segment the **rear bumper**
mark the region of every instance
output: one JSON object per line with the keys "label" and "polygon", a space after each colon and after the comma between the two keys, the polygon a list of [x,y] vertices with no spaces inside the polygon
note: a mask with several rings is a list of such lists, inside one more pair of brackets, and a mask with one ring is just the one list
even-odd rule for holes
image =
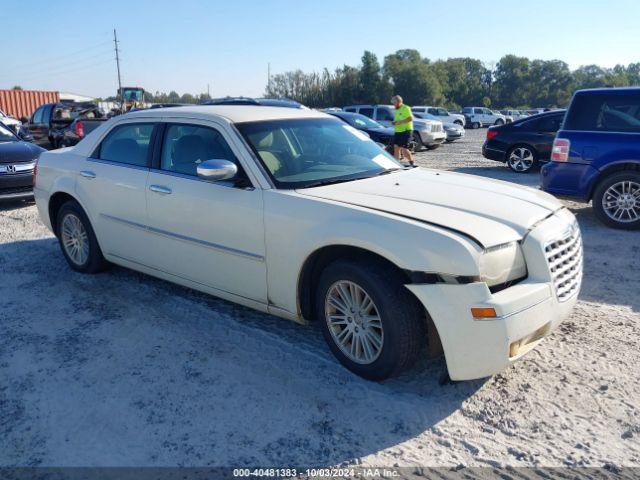
{"label": "rear bumper", "polygon": [[448,130],[446,131],[445,132],[447,141],[455,140],[464,137],[465,133],[464,130]]}
{"label": "rear bumper", "polygon": [[588,201],[592,192],[592,188],[598,177],[599,171],[588,164],[584,164],[564,162],[549,162],[541,168],[541,187],[543,191],[560,196],[580,199],[584,201]]}
{"label": "rear bumper", "polygon": [[[415,284],[406,286],[422,303],[436,326],[444,352],[450,377],[454,380],[466,380],[486,377],[501,371],[533,349],[569,315],[577,300],[580,285],[578,280],[576,289],[572,296],[560,299],[556,293],[545,252],[545,247],[551,241],[561,239],[575,222],[575,217],[565,209],[544,221],[529,234],[522,243],[523,252],[527,261],[528,279],[496,293],[491,293],[486,284],[479,282],[461,285],[451,284]],[[473,307],[494,308],[497,316],[490,319],[474,319],[471,313]]]}
{"label": "rear bumper", "polygon": [[482,147],[482,154],[485,158],[496,161],[505,162],[506,160],[506,152],[488,146],[486,140]]}

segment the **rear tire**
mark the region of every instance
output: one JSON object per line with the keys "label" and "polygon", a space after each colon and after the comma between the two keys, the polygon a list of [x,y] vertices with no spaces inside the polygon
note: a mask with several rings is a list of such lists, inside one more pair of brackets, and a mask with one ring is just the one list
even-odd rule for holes
{"label": "rear tire", "polygon": [[423,308],[404,286],[401,276],[380,263],[370,262],[365,264],[351,260],[337,260],[324,269],[319,279],[316,294],[316,318],[320,323],[324,338],[332,352],[342,365],[354,373],[368,380],[380,381],[397,375],[411,367],[418,358],[422,348],[427,344],[426,326]]}
{"label": "rear tire", "polygon": [[531,147],[527,145],[516,145],[507,152],[506,159],[507,166],[515,173],[528,173],[537,167],[538,163],[537,156],[538,158],[537,152]]}
{"label": "rear tire", "polygon": [[593,197],[593,207],[596,217],[607,226],[618,229],[633,230],[640,229],[640,173],[635,171],[623,171],[606,176],[595,189]]}
{"label": "rear tire", "polygon": [[105,270],[109,265],[102,253],[89,219],[80,205],[75,201],[68,201],[61,207],[56,216],[57,234],[62,253],[72,269],[79,272],[93,274]]}
{"label": "rear tire", "polygon": [[505,122],[501,119],[497,119],[495,123],[495,125],[503,125],[504,123]]}
{"label": "rear tire", "polygon": [[478,122],[474,122],[471,124],[471,128],[473,129],[477,129],[481,128],[481,124]]}

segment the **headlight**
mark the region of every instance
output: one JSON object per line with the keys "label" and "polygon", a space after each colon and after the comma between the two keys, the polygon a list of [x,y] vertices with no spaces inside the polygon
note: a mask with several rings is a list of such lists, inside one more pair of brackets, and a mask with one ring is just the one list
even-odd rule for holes
{"label": "headlight", "polygon": [[485,282],[490,287],[525,277],[527,273],[526,263],[520,246],[518,242],[511,242],[511,243],[500,245],[486,249],[479,259],[480,280]]}

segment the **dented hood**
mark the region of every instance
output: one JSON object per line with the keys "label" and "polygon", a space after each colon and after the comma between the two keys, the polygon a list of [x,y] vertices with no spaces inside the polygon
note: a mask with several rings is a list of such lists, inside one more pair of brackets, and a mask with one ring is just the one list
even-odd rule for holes
{"label": "dented hood", "polygon": [[537,223],[562,208],[562,204],[552,196],[538,190],[502,181],[465,174],[416,168],[361,180],[298,190],[300,194],[341,202],[413,219],[435,225],[464,234],[486,248],[512,241],[519,240]]}

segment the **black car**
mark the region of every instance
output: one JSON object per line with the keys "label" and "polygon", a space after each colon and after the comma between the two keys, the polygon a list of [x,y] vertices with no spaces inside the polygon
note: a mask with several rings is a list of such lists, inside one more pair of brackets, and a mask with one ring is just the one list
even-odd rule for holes
{"label": "black car", "polygon": [[507,163],[510,169],[518,173],[525,173],[530,171],[541,163],[549,161],[554,139],[564,119],[566,110],[555,110],[519,120],[514,122],[498,126],[492,126],[488,129],[482,149],[483,156],[488,159]]}
{"label": "black car", "polygon": [[372,140],[387,146],[393,142],[394,130],[392,127],[386,127],[364,115],[356,113],[334,110],[327,110],[324,112],[339,118],[356,129],[366,132]]}
{"label": "black car", "polygon": [[33,144],[23,141],[8,128],[0,122],[0,199],[14,199],[27,198],[33,196],[32,186],[34,169],[37,158],[44,149]]}

